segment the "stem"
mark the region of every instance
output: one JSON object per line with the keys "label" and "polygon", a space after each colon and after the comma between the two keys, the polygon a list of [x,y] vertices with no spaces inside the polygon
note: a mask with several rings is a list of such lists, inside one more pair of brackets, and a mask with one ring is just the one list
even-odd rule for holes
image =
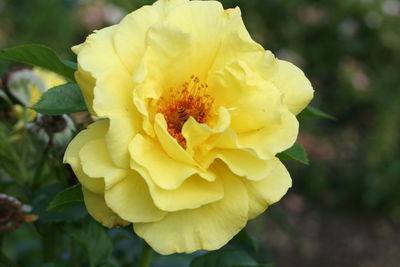
{"label": "stem", "polygon": [[36,189],[36,187],[40,185],[40,181],[41,175],[42,174],[45,163],[48,157],[49,147],[47,146],[45,150],[44,150],[38,166],[34,174],[32,182],[32,187],[35,191]]}
{"label": "stem", "polygon": [[47,224],[49,225],[43,225],[42,232],[42,243],[43,263],[47,263],[52,261],[57,258],[56,257],[56,236],[55,232],[56,232],[54,227],[55,226]]}
{"label": "stem", "polygon": [[151,263],[153,249],[144,241],[143,247],[139,263],[139,267],[150,267]]}

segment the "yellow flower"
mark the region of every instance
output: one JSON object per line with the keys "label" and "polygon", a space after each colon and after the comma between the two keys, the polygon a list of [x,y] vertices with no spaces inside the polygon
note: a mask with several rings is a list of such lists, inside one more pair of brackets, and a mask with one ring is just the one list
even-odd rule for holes
{"label": "yellow flower", "polygon": [[291,185],[291,179],[283,164],[276,158],[276,154],[292,146],[298,134],[298,122],[295,116],[309,103],[313,95],[311,84],[300,69],[288,62],[277,59],[251,39],[242,21],[239,8],[224,10],[221,4],[216,1],[159,0],[151,6],[145,6],[126,16],[119,24],[100,30],[89,36],[83,44],[72,48],[78,56],[78,69],[76,77],[91,113],[102,119],[95,122],[75,137],[65,153],[65,162],[69,163],[83,186],[84,199],[89,213],[102,224],[109,227],[133,224],[135,232],[161,254],[217,249],[224,245],[252,219],[282,197]]}
{"label": "yellow flower", "polygon": [[[24,68],[24,69],[13,71],[7,81],[7,87],[10,93],[25,107],[31,107],[37,102],[45,91],[53,87],[58,86],[67,82],[64,78],[57,74],[50,71],[45,70],[35,66],[33,69]],[[28,109],[26,115],[24,115],[24,108],[20,105],[14,105],[14,109],[17,113],[17,117],[21,120],[17,124],[16,128],[22,127],[23,125],[24,116],[27,116],[26,121],[33,121],[35,118],[37,113],[33,109]]]}

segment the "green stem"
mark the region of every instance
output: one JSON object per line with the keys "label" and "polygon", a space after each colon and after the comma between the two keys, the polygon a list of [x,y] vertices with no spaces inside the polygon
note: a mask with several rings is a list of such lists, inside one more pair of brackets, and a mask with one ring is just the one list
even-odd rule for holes
{"label": "green stem", "polygon": [[139,263],[139,267],[150,267],[151,265],[152,256],[152,252],[153,252],[151,247],[144,241],[143,247]]}
{"label": "green stem", "polygon": [[48,157],[49,147],[45,147],[47,148],[44,150],[38,166],[34,174],[32,182],[32,186],[33,190],[37,190],[35,189],[40,185],[40,181],[44,166],[46,161]]}
{"label": "green stem", "polygon": [[53,225],[48,224],[42,226],[42,244],[43,262],[46,263],[50,262],[56,259],[56,236],[55,232],[56,232]]}

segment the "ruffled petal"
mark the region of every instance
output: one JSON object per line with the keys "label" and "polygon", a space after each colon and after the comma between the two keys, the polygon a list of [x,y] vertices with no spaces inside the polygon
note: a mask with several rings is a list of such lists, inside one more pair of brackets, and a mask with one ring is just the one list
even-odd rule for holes
{"label": "ruffled petal", "polygon": [[116,70],[107,70],[98,78],[96,86],[94,90],[95,98],[93,104],[93,108],[96,112],[98,116],[107,117],[110,121],[110,126],[105,138],[106,140],[106,145],[111,158],[116,165],[122,168],[129,168],[129,154],[128,147],[134,136],[141,130],[142,124],[142,117],[134,105],[132,93],[134,86],[130,76],[123,72]]}
{"label": "ruffled petal", "polygon": [[158,222],[134,224],[134,230],[140,237],[144,238],[147,243],[159,253],[164,255],[183,252],[190,253],[199,250],[213,250],[218,249],[224,245],[245,226],[248,218],[248,195],[245,188],[239,179],[223,166],[215,166],[215,170],[222,181],[225,189],[224,198],[215,202],[196,209],[190,209],[170,213],[164,218]]}
{"label": "ruffled petal", "polygon": [[84,173],[82,169],[82,165],[79,156],[80,151],[85,145],[87,143],[93,140],[101,139],[105,134],[108,128],[108,120],[100,120],[89,125],[88,129],[81,131],[71,142],[67,148],[64,157],[64,162],[70,164],[75,174],[82,185],[92,191],[99,194],[104,192],[104,183],[103,179],[95,179],[91,178]]}
{"label": "ruffled petal", "polygon": [[242,180],[247,189],[249,196],[249,220],[257,216],[266,210],[268,206],[278,201],[285,195],[287,191],[292,185],[292,181],[288,172],[283,164],[279,162],[269,175],[263,180],[257,181]]}
{"label": "ruffled petal", "polygon": [[192,209],[197,208],[206,204],[214,202],[221,199],[224,195],[224,189],[220,179],[216,179],[213,181],[208,181],[198,174],[193,175],[184,181],[178,188],[169,190],[160,187],[152,181],[152,178],[147,170],[140,166],[133,163],[134,166],[145,180],[149,187],[150,193],[155,204],[159,208],[165,211],[172,212],[187,209]]}
{"label": "ruffled petal", "polygon": [[212,163],[217,158],[221,159],[229,168],[232,172],[239,176],[242,176],[248,179],[256,181],[262,180],[266,178],[277,165],[280,159],[274,158],[270,160],[265,160],[261,159],[254,153],[250,151],[243,149],[214,149],[208,153],[207,158],[204,162],[204,164],[208,165]]}
{"label": "ruffled petal", "polygon": [[147,185],[139,174],[131,170],[123,179],[116,182],[108,183],[109,179],[106,179],[105,201],[110,208],[124,219],[130,222],[136,223],[139,222],[149,222],[158,221],[164,217],[167,213],[161,210],[155,206],[149,192]]}
{"label": "ruffled petal", "polygon": [[159,144],[150,139],[139,134],[134,137],[129,147],[132,160],[136,165],[132,166],[135,170],[139,164],[141,166],[150,174],[152,181],[160,187],[166,189],[176,189],[188,178],[196,173],[197,171],[194,167],[175,160],[171,158],[167,155]]}
{"label": "ruffled petal", "polygon": [[101,194],[97,194],[90,191],[83,187],[82,190],[86,207],[90,215],[104,226],[109,228],[116,227],[121,227],[125,226],[130,223],[122,219],[109,208],[107,206],[104,200],[104,196]]}
{"label": "ruffled petal", "polygon": [[283,101],[289,108],[290,112],[296,115],[302,111],[310,102],[313,97],[314,91],[310,82],[305,75],[302,70],[297,67],[293,64],[289,62],[282,60],[278,60],[278,70],[277,74],[273,78],[273,82],[279,90],[283,91],[284,97]]}
{"label": "ruffled petal", "polygon": [[272,159],[276,154],[281,152],[291,147],[297,139],[298,131],[299,124],[295,116],[291,113],[287,111],[282,113],[279,123],[268,125],[258,130],[245,133],[238,134],[238,140],[240,144],[244,147],[250,148],[257,153],[258,156],[262,159]]}
{"label": "ruffled petal", "polygon": [[79,67],[81,68],[93,78],[96,79],[105,71],[111,69],[123,71],[127,72],[127,70],[120,60],[114,48],[114,42],[113,38],[115,33],[118,28],[118,25],[114,25],[94,32],[94,33],[88,36],[84,43],[78,46],[74,46],[72,49],[77,55],[77,60],[79,63]]}
{"label": "ruffled petal", "polygon": [[144,6],[127,15],[119,24],[114,37],[115,48],[121,60],[128,70],[133,73],[133,72],[137,67],[145,50],[145,44],[143,41],[150,26],[160,21],[173,9],[180,5],[188,2],[188,0],[162,0],[154,3],[153,6]]}

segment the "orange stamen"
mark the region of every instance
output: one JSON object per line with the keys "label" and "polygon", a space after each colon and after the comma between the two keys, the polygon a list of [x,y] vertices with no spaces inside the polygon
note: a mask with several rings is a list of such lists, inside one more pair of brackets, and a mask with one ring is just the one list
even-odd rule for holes
{"label": "orange stamen", "polygon": [[182,134],[182,129],[185,122],[192,116],[198,123],[206,123],[210,116],[212,107],[214,100],[211,95],[207,94],[206,91],[209,85],[201,83],[198,77],[191,75],[189,82],[184,82],[180,88],[171,88],[157,101],[158,108],[157,112],[163,114],[167,123],[168,131],[172,137],[174,137],[182,147],[186,148],[186,141]]}

